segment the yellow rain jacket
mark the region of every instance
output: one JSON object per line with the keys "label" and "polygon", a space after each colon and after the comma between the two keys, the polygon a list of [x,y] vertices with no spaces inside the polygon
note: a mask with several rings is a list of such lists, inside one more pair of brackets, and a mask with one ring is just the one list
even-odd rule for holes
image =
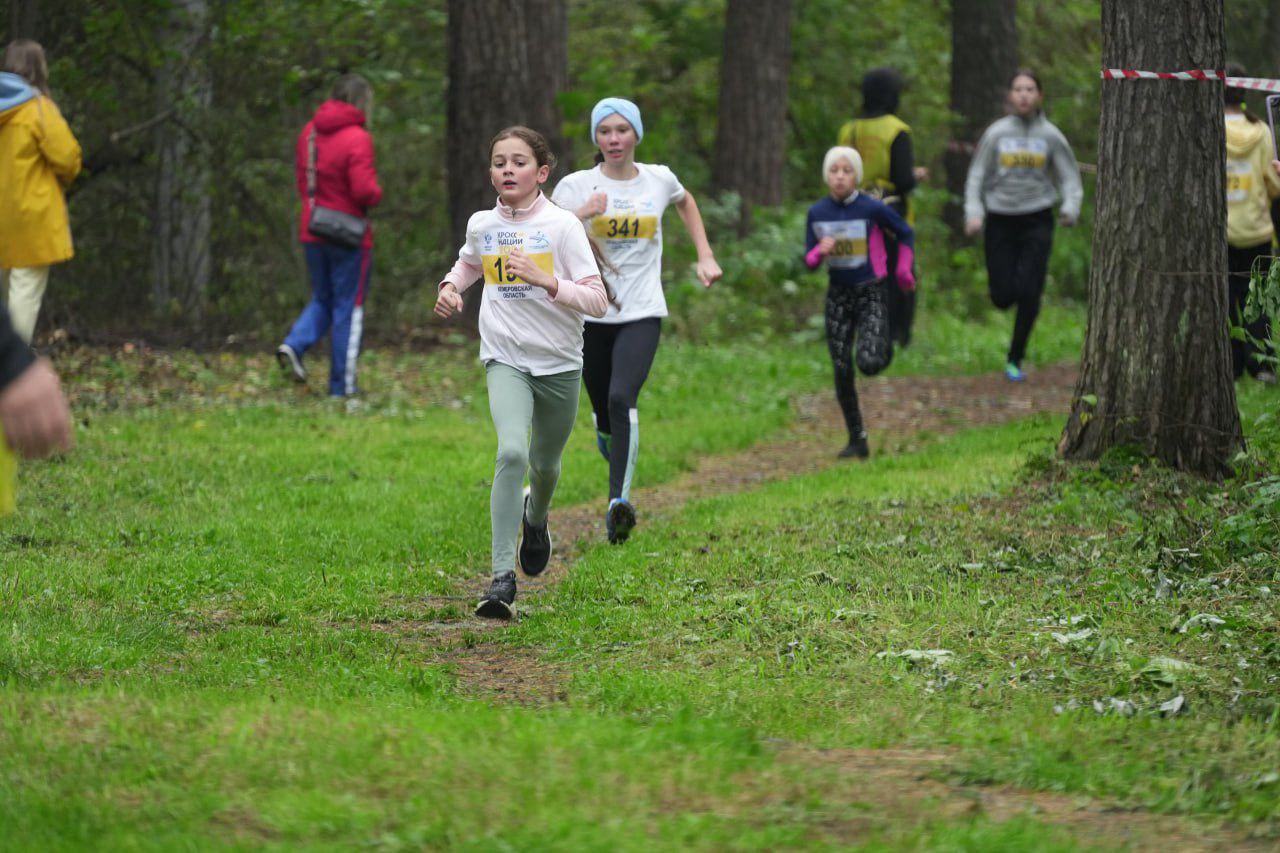
{"label": "yellow rain jacket", "polygon": [[1248,248],[1271,242],[1274,231],[1270,215],[1270,201],[1280,196],[1280,178],[1271,166],[1274,157],[1271,133],[1265,123],[1250,121],[1243,116],[1229,117],[1226,122],[1227,171],[1227,227],[1229,244],[1236,248]]}
{"label": "yellow rain jacket", "polygon": [[38,94],[33,98],[0,113],[0,268],[42,267],[70,259],[74,254],[64,190],[80,172],[82,161],[81,148],[53,100]]}

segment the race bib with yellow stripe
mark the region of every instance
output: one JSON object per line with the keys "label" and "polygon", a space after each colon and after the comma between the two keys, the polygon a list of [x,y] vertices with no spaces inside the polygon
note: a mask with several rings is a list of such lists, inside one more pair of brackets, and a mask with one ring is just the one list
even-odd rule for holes
{"label": "race bib with yellow stripe", "polygon": [[1253,181],[1252,169],[1249,161],[1230,159],[1226,163],[1227,179],[1227,202],[1241,202],[1247,200],[1252,189]]}
{"label": "race bib with yellow stripe", "polygon": [[634,240],[638,239],[653,240],[657,233],[658,219],[655,215],[642,215],[614,212],[597,216],[592,219],[592,235],[599,239],[610,240]]}
{"label": "race bib with yellow stripe", "polygon": [[16,504],[16,459],[8,447],[3,435],[0,433],[0,517],[14,512]]}
{"label": "race bib with yellow stripe", "polygon": [[508,261],[510,253],[518,248],[540,269],[554,276],[554,261],[549,239],[541,230],[530,232],[503,229],[487,231],[480,235],[481,258],[485,287],[494,287],[493,295],[502,300],[548,299],[546,291],[529,283],[510,270]]}
{"label": "race bib with yellow stripe", "polygon": [[834,249],[825,257],[829,268],[844,269],[860,268],[867,263],[868,225],[867,220],[845,220],[847,221],[813,222],[815,236],[820,240],[826,237],[831,237],[835,239]]}
{"label": "race bib with yellow stripe", "polygon": [[1042,170],[1046,168],[1048,159],[1048,144],[1046,140],[1033,138],[1006,137],[998,140],[999,165],[1002,170]]}

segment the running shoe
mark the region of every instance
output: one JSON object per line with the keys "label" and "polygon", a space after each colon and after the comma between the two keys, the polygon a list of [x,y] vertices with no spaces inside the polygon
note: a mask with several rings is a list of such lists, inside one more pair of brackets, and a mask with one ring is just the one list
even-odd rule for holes
{"label": "running shoe", "polygon": [[1025,375],[1017,363],[1008,362],[1005,367],[1004,374],[1009,381],[1016,382],[1024,381]]}
{"label": "running shoe", "polygon": [[527,518],[528,496],[525,496],[525,513],[522,519],[522,537],[519,549],[519,561],[522,572],[531,577],[541,574],[547,566],[552,552],[552,541],[549,529],[549,518],[539,527],[529,523]]}
{"label": "running shoe", "polygon": [[611,435],[601,432],[597,430],[597,447],[600,453],[606,462],[611,462]]}
{"label": "running shoe", "polygon": [[292,347],[287,344],[281,344],[276,351],[276,357],[280,367],[298,383],[305,383],[307,379],[307,373],[301,359]]}
{"label": "running shoe", "polygon": [[606,529],[608,541],[612,544],[620,544],[626,541],[636,524],[636,515],[631,503],[619,498],[611,500],[606,516]]}
{"label": "running shoe", "polygon": [[851,437],[849,442],[845,448],[838,452],[837,457],[843,459],[851,458],[862,459],[867,459],[869,456],[869,447],[866,432],[856,437]]}
{"label": "running shoe", "polygon": [[1257,373],[1255,377],[1256,380],[1261,383],[1269,386],[1273,386],[1277,384],[1277,376],[1275,372],[1271,370],[1262,370]]}
{"label": "running shoe", "polygon": [[494,577],[488,590],[478,603],[475,610],[477,616],[487,618],[507,620],[511,619],[514,613],[513,604],[516,594],[516,578],[514,570]]}

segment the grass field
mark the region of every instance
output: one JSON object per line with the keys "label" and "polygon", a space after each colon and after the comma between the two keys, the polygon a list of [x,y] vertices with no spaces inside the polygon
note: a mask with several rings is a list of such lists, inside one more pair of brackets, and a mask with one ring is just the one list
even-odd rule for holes
{"label": "grass field", "polygon": [[[264,358],[73,354],[63,361],[78,402],[80,448],[67,460],[24,468],[20,513],[0,526],[0,849],[286,847],[525,849],[781,848],[1060,849],[1195,838],[1225,818],[1232,839],[1274,844],[1280,829],[1280,574],[1277,393],[1245,385],[1242,405],[1252,446],[1238,479],[1217,486],[1186,480],[1124,455],[1078,470],[1051,461],[1062,417],[1050,414],[920,442],[919,449],[697,502],[640,530],[626,548],[589,547],[564,582],[522,602],[522,619],[502,632],[471,630],[465,617],[486,567],[492,439],[479,371],[469,354],[367,355],[367,404],[354,414],[285,387]],[[665,347],[643,401],[644,481],[666,482],[708,453],[735,453],[787,426],[795,396],[827,389],[829,372],[820,342],[736,348]],[[903,376],[999,368],[1005,319],[974,327],[935,321],[893,370]],[[603,476],[584,410],[567,455],[558,505],[600,500]],[[1054,309],[1039,340],[1046,362],[1079,348],[1079,310]],[[1032,807],[1011,815],[967,805],[963,793],[1013,785]],[[1100,811],[1080,821],[1063,805],[1087,800],[1157,813],[1151,822]],[[509,674],[531,684],[500,701],[492,688]]]}

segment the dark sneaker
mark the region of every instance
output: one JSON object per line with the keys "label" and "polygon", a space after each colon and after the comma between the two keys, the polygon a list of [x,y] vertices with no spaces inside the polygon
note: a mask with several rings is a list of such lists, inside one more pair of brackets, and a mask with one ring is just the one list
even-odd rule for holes
{"label": "dark sneaker", "polygon": [[516,595],[516,577],[514,571],[510,571],[494,577],[486,594],[481,598],[476,607],[475,614],[480,617],[506,620],[512,618],[514,611],[512,606]]}
{"label": "dark sneaker", "polygon": [[862,459],[867,459],[869,456],[869,447],[866,434],[864,432],[861,436],[851,438],[847,446],[837,453],[837,457],[843,459],[851,458]]}
{"label": "dark sneaker", "polygon": [[606,517],[606,529],[608,541],[613,544],[620,544],[626,541],[636,524],[636,515],[634,509],[630,503],[621,499],[615,499],[610,504]]}
{"label": "dark sneaker", "polygon": [[611,435],[601,432],[597,430],[597,447],[600,453],[606,462],[609,462],[611,458]]}
{"label": "dark sneaker", "polygon": [[547,567],[552,551],[552,540],[549,530],[549,518],[539,527],[530,524],[527,519],[528,496],[525,500],[525,514],[522,519],[522,537],[519,549],[519,563],[522,570],[526,575],[532,577],[541,574]]}
{"label": "dark sneaker", "polygon": [[291,375],[295,382],[304,383],[307,379],[307,373],[300,358],[293,348],[286,344],[281,344],[276,351],[276,358],[282,369],[287,373]]}

